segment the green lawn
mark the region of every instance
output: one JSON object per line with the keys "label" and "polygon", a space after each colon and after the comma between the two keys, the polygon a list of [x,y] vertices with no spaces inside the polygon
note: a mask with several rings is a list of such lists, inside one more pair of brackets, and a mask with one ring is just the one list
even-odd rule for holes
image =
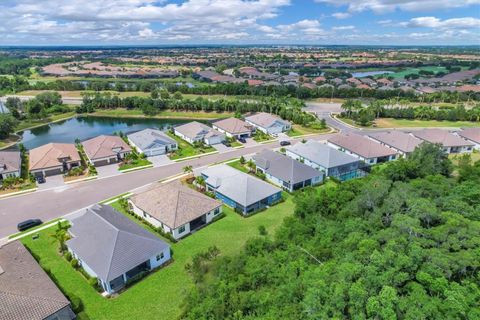
{"label": "green lawn", "polygon": [[379,75],[376,76],[376,78],[392,77],[396,79],[404,78],[406,76],[404,75],[413,74],[418,74],[420,70],[431,71],[435,72],[436,73],[440,71],[442,71],[448,73],[448,72],[445,67],[429,66],[425,67],[415,68],[407,68],[404,70],[399,71],[394,73]]}
{"label": "green lawn", "polygon": [[330,128],[321,129],[317,129],[294,124],[291,130],[287,132],[287,135],[291,137],[296,137],[311,134],[317,134],[324,133],[330,131]]}
{"label": "green lawn", "polygon": [[258,130],[253,135],[253,140],[257,142],[265,142],[275,140],[273,137]]}
{"label": "green lawn", "polygon": [[38,120],[34,119],[29,119],[20,121],[20,122],[15,129],[17,132],[22,131],[36,127],[48,124],[50,123],[64,120],[69,119],[75,116],[77,114],[73,111],[65,113],[51,115],[47,118]]}
{"label": "green lawn", "polygon": [[184,140],[169,132],[166,134],[177,141],[179,148],[175,152],[171,153],[170,158],[170,159],[175,160],[181,159],[184,158],[203,154],[216,151],[216,149],[212,147],[208,146],[200,147],[202,148],[195,147]]}
{"label": "green lawn", "polygon": [[131,163],[127,164],[120,165],[118,169],[122,171],[125,170],[137,168],[145,166],[152,165],[152,164],[149,160],[140,158],[138,159],[133,159]]}
{"label": "green lawn", "polygon": [[293,213],[294,205],[292,200],[287,194],[286,201],[271,208],[248,218],[244,218],[235,213],[231,209],[225,208],[226,217],[202,229],[190,236],[172,245],[173,253],[173,263],[153,273],[128,289],[116,298],[108,299],[101,297],[87,282],[80,273],[74,270],[67,261],[58,255],[56,242],[49,235],[54,233],[56,226],[39,232],[40,236],[36,241],[27,236],[21,240],[40,260],[41,267],[48,268],[57,280],[62,290],[68,295],[74,294],[83,301],[85,314],[91,319],[176,319],[179,315],[184,292],[193,285],[190,277],[184,269],[185,264],[190,261],[194,254],[204,251],[210,246],[215,245],[220,249],[222,255],[232,255],[241,250],[246,240],[254,236],[259,236],[258,227],[263,224],[271,236],[284,219]]}
{"label": "green lawn", "polygon": [[458,128],[465,127],[476,127],[480,126],[480,122],[460,121],[448,121],[426,120],[419,120],[399,119],[385,118],[375,119],[376,127],[381,128],[390,128],[413,127],[454,127]]}
{"label": "green lawn", "polygon": [[132,109],[116,108],[118,109],[99,110],[93,113],[85,114],[91,116],[110,117],[133,118],[147,118],[170,119],[188,119],[207,120],[227,118],[233,116],[233,114],[226,112],[222,113],[210,112],[206,112],[198,111],[200,112],[182,111],[176,111],[166,110],[161,112],[154,116],[147,116],[139,109]]}
{"label": "green lawn", "polygon": [[235,160],[237,161],[230,162],[226,164],[236,169],[245,173],[249,173],[249,172],[248,168],[240,163],[240,160]]}
{"label": "green lawn", "polygon": [[18,141],[19,141],[19,136],[15,135],[10,135],[8,138],[0,140],[0,150],[4,148],[6,148],[14,144]]}

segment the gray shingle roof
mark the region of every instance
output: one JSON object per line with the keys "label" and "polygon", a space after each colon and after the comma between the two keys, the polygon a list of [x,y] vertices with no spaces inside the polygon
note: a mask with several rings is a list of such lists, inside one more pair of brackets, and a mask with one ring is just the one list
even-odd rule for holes
{"label": "gray shingle roof", "polygon": [[221,133],[206,125],[196,121],[194,121],[175,127],[175,130],[183,135],[192,139],[196,139],[198,137],[202,138],[206,136],[209,137],[216,135],[222,135]]}
{"label": "gray shingle roof", "polygon": [[73,238],[67,241],[67,245],[104,281],[109,281],[116,278],[164,250],[169,245],[151,233],[147,231],[110,206],[104,205],[94,205],[86,210],[85,214],[72,220],[72,226],[70,229]]}
{"label": "gray shingle roof", "polygon": [[275,115],[268,113],[263,112],[259,112],[245,118],[245,120],[246,120],[259,126],[265,128],[267,128],[275,124],[275,123],[279,123],[284,126],[285,125],[289,125],[288,121],[286,121]]}
{"label": "gray shingle roof", "polygon": [[329,142],[367,159],[395,155],[396,151],[380,144],[379,143],[360,135],[352,133],[346,133],[342,134],[338,134],[328,140]]}
{"label": "gray shingle roof", "polygon": [[473,144],[460,137],[455,135],[451,133],[446,130],[438,129],[423,129],[421,130],[412,132],[413,135],[421,139],[431,143],[438,143],[445,147],[468,146],[472,146]]}
{"label": "gray shingle roof", "polygon": [[159,130],[149,128],[130,134],[127,136],[129,140],[133,142],[136,146],[142,150],[146,150],[150,149],[157,148],[164,146],[176,144],[175,140],[171,138],[163,132]]}
{"label": "gray shingle roof", "polygon": [[173,181],[169,183],[157,184],[151,189],[139,194],[132,196],[130,199],[135,205],[169,227],[174,229],[191,221],[209,212],[222,205],[220,202],[202,194],[183,185],[178,181]]}
{"label": "gray shingle roof", "polygon": [[289,151],[313,162],[327,169],[336,167],[360,161],[356,158],[343,152],[337,150],[322,143],[313,140],[309,140],[305,143],[298,143],[288,148]]}
{"label": "gray shingle roof", "polygon": [[254,156],[253,158],[257,166],[264,169],[269,174],[283,181],[293,184],[317,177],[322,175],[322,173],[298,161],[273,151],[266,149]]}
{"label": "gray shingle roof", "polygon": [[20,152],[16,151],[0,151],[0,173],[4,173],[15,172],[21,169],[21,157]]}
{"label": "gray shingle roof", "polygon": [[226,118],[228,119],[224,119],[214,122],[213,125],[220,129],[232,134],[236,134],[249,133],[252,131],[252,126],[248,124],[244,121],[236,118]]}
{"label": "gray shingle roof", "polygon": [[69,306],[70,303],[49,277],[42,269],[23,245],[18,241],[14,241],[5,245],[0,248],[0,319],[5,320],[44,319],[62,309]]}
{"label": "gray shingle roof", "polygon": [[208,168],[201,172],[204,175],[208,176],[206,183],[216,188],[218,192],[240,204],[245,207],[264,199],[281,191],[282,190],[272,185],[250,175],[237,170],[227,165],[220,165]]}
{"label": "gray shingle roof", "polygon": [[386,144],[392,147],[405,153],[409,153],[414,151],[416,147],[422,143],[423,141],[407,133],[400,131],[394,130],[396,131],[392,131],[373,133],[369,134],[369,136],[376,140]]}
{"label": "gray shingle roof", "polygon": [[131,148],[122,138],[118,136],[106,135],[101,135],[96,137],[82,142],[84,150],[88,157],[92,160],[100,158],[111,157],[116,156],[118,152],[130,152]]}

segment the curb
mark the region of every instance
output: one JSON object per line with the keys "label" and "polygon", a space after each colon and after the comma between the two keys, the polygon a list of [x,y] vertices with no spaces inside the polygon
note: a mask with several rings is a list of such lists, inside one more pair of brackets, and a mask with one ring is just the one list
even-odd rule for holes
{"label": "curb", "polygon": [[188,157],[172,160],[172,161],[176,162],[180,162],[193,159],[199,158],[201,157],[210,155],[219,153],[218,149],[217,151],[209,152],[210,153],[205,153],[198,155]]}
{"label": "curb", "polygon": [[128,172],[140,170],[153,167],[153,164],[149,164],[149,165],[142,166],[128,169],[122,170],[118,170],[119,172],[124,173],[128,173]]}
{"label": "curb", "polygon": [[63,222],[68,220],[61,218],[60,219],[53,222],[48,223],[38,228],[25,233],[8,239],[8,242],[11,242],[22,238],[26,236],[28,236],[42,230],[46,229],[55,225],[59,222]]}
{"label": "curb", "polygon": [[0,199],[3,198],[7,198],[7,197],[19,195],[23,194],[37,191],[39,189],[36,187],[34,188],[33,188],[25,190],[9,193],[1,195],[0,194]]}
{"label": "curb", "polygon": [[68,181],[63,183],[67,185],[79,182],[87,181],[97,179],[98,177],[98,175],[94,175],[96,176],[92,176],[80,179]]}

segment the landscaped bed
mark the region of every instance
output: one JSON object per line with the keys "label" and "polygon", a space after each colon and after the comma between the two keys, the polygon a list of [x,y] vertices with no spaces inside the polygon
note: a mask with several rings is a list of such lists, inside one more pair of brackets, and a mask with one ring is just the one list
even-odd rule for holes
{"label": "landscaped bed", "polygon": [[170,132],[167,132],[168,136],[175,140],[178,145],[178,149],[170,154],[170,159],[174,160],[201,155],[207,153],[214,152],[217,150],[210,146],[203,145],[198,147],[190,144],[184,140],[176,136]]}
{"label": "landscaped bed", "polygon": [[56,230],[56,226],[38,232],[39,238],[35,240],[30,237],[26,237],[21,240],[39,260],[42,267],[47,269],[55,278],[59,286],[67,296],[75,296],[82,300],[84,310],[79,319],[106,319],[176,319],[179,315],[184,292],[193,285],[191,277],[185,270],[185,266],[195,254],[206,251],[210,247],[215,245],[219,248],[221,255],[231,255],[237,253],[242,247],[247,239],[253,236],[259,236],[259,227],[264,226],[268,234],[273,234],[274,230],[282,223],[283,219],[293,213],[293,202],[288,195],[285,201],[259,214],[250,217],[246,219],[235,213],[229,208],[224,208],[225,217],[172,245],[174,262],[137,283],[115,298],[107,299],[98,294],[79,272],[72,268],[69,262],[58,254],[58,243],[52,237]]}

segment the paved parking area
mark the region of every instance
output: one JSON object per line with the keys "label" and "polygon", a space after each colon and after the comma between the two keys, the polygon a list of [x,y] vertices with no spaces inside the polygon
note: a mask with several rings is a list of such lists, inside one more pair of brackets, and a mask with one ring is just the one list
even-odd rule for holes
{"label": "paved parking area", "polygon": [[112,164],[103,166],[96,167],[97,173],[98,171],[98,178],[111,176],[117,175],[122,173],[118,171],[118,167],[119,167],[117,163],[114,163],[116,164]]}
{"label": "paved parking area", "polygon": [[246,138],[246,143],[242,144],[246,147],[249,147],[259,145],[258,141],[257,143],[253,138]]}
{"label": "paved parking area", "polygon": [[55,175],[53,176],[49,176],[45,178],[45,183],[39,184],[37,182],[38,189],[40,190],[53,188],[63,186],[65,185],[63,177],[63,175]]}
{"label": "paved parking area", "polygon": [[282,141],[288,141],[292,139],[293,138],[287,135],[287,134],[282,132],[277,135],[277,140]]}
{"label": "paved parking area", "polygon": [[148,160],[152,163],[154,167],[157,167],[174,163],[174,161],[170,160],[167,155],[160,155],[156,156],[148,157]]}
{"label": "paved parking area", "polygon": [[216,150],[220,152],[218,153],[229,151],[233,149],[230,147],[225,146],[224,144],[220,143],[221,144],[216,144],[211,146],[216,149]]}

